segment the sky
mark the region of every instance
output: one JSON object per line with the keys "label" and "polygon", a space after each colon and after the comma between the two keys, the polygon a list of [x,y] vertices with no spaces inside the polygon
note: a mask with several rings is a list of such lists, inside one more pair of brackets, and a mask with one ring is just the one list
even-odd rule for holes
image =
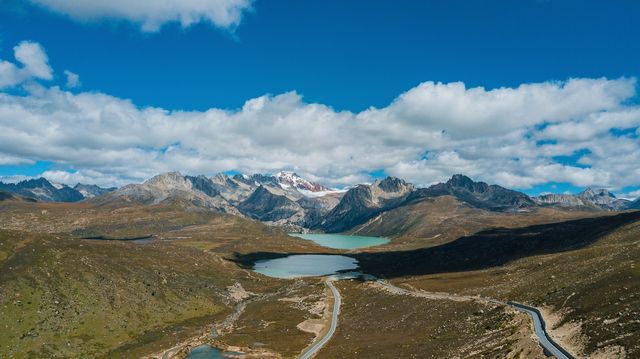
{"label": "sky", "polygon": [[625,197],[640,197],[640,103],[637,78],[640,74],[640,4],[636,1],[505,0],[399,1],[170,0],[141,2],[82,0],[0,0],[0,180],[11,181],[40,176],[71,185],[80,182],[108,186],[139,182],[164,171],[211,175],[220,172],[271,173],[290,169],[310,179],[338,187],[394,175],[423,186],[443,181],[455,173],[535,194],[546,192],[577,192],[588,186],[608,188]]}

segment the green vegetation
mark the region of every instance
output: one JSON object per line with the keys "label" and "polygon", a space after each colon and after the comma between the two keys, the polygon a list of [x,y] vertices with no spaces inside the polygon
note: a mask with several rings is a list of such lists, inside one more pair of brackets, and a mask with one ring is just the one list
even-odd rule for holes
{"label": "green vegetation", "polygon": [[[345,253],[287,236],[283,230],[239,217],[200,211],[188,211],[178,206],[51,204],[5,201],[0,204],[0,352],[0,357],[32,358],[51,357],[140,357],[161,353],[181,343],[186,343],[171,353],[182,359],[191,347],[204,342],[251,352],[263,357],[295,357],[312,342],[314,335],[296,327],[309,319],[322,322],[323,306],[328,294],[320,279],[276,280],[245,270],[257,258],[282,256],[287,253]],[[640,289],[640,215],[636,213],[566,222],[569,218],[594,215],[545,209],[532,213],[501,214],[472,209],[444,196],[432,202],[385,213],[384,225],[373,221],[358,234],[376,234],[403,228],[390,244],[350,254],[358,257],[367,272],[383,276],[400,287],[518,301],[541,307],[549,318],[552,335],[578,355],[639,356]],[[338,329],[330,344],[321,351],[318,358],[361,357],[375,351],[377,357],[543,357],[541,349],[532,339],[529,317],[504,307],[477,302],[425,298],[388,292],[367,281],[337,281],[343,300]],[[145,243],[122,240],[89,240],[81,237],[125,238],[151,236]],[[216,339],[208,335],[212,330],[220,331]]]}

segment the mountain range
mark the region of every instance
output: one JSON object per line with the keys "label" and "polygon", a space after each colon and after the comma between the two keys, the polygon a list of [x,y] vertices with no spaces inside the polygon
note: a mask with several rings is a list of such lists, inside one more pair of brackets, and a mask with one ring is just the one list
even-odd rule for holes
{"label": "mountain range", "polygon": [[635,202],[629,200],[616,198],[614,194],[605,189],[596,189],[588,188],[576,195],[564,194],[544,194],[533,199],[540,205],[553,205],[561,207],[578,208],[585,208],[614,211],[638,208],[640,201],[636,200]]}
{"label": "mountain range", "polygon": [[329,232],[343,232],[369,221],[382,213],[401,207],[444,196],[450,196],[467,206],[491,212],[527,212],[546,206],[563,210],[604,211],[617,211],[640,208],[640,200],[633,201],[616,198],[614,194],[604,189],[588,189],[578,194],[546,194],[535,197],[499,186],[475,181],[466,176],[457,174],[446,182],[423,188],[419,188],[398,178],[388,177],[370,184],[361,184],[342,190],[334,189],[305,179],[293,172],[280,172],[274,175],[255,174],[251,175],[238,174],[232,176],[220,173],[212,177],[183,175],[178,172],[169,172],[155,176],[141,184],[132,184],[119,188],[103,188],[94,185],[78,184],[72,188],[63,184],[53,183],[43,178],[27,180],[14,184],[0,183],[0,191],[39,201],[50,202],[75,202],[85,200],[98,204],[119,203],[136,203],[144,205],[163,204],[176,204],[192,210],[208,210],[248,217],[268,224]]}
{"label": "mountain range", "polygon": [[6,183],[0,182],[0,191],[16,194],[39,201],[46,202],[75,202],[101,195],[112,191],[116,188],[103,188],[93,185],[84,185],[79,183],[73,188],[63,184],[53,183],[42,177],[41,178],[25,180],[18,183]]}

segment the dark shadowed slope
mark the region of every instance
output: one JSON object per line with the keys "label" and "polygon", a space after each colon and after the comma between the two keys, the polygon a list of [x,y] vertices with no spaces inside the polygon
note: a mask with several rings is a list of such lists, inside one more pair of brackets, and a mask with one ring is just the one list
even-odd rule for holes
{"label": "dark shadowed slope", "polygon": [[605,234],[625,224],[640,220],[640,211],[610,216],[575,220],[558,223],[531,226],[522,228],[509,229],[499,228],[482,231],[472,236],[464,237],[440,246],[406,251],[363,253],[354,255],[361,262],[361,267],[365,272],[386,277],[393,277],[473,270],[499,266],[516,259],[534,255],[572,250],[592,244]]}

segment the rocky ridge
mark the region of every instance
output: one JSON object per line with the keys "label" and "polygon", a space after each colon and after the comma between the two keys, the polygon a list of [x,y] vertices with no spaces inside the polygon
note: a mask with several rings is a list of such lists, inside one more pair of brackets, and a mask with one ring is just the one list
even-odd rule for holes
{"label": "rocky ridge", "polygon": [[362,184],[343,190],[337,190],[305,179],[293,172],[280,172],[274,175],[257,174],[251,175],[238,174],[231,176],[221,173],[212,177],[183,175],[178,172],[170,172],[155,176],[141,184],[131,184],[118,189],[79,184],[72,188],[65,185],[51,183],[43,178],[25,181],[15,184],[0,184],[0,190],[40,201],[59,202],[72,202],[86,199],[98,204],[105,204],[117,202],[132,202],[144,205],[165,204],[175,204],[191,210],[209,210],[251,218],[271,225],[286,226],[296,230],[317,230],[327,232],[343,232],[374,219],[383,212],[442,196],[450,196],[471,207],[494,212],[529,212],[541,207],[553,207],[564,210],[615,211],[630,209],[640,209],[640,200],[632,201],[617,198],[607,190],[590,188],[576,195],[564,194],[547,194],[535,197],[496,185],[490,185],[459,174],[455,175],[447,181],[423,188],[418,188],[397,177],[388,177],[369,184]]}
{"label": "rocky ridge", "polygon": [[567,208],[572,208],[611,211],[616,211],[630,209],[634,208],[634,202],[624,199],[619,199],[612,193],[605,189],[596,189],[589,188],[575,195],[567,194],[545,194],[533,198],[537,204],[545,206],[555,206]]}

